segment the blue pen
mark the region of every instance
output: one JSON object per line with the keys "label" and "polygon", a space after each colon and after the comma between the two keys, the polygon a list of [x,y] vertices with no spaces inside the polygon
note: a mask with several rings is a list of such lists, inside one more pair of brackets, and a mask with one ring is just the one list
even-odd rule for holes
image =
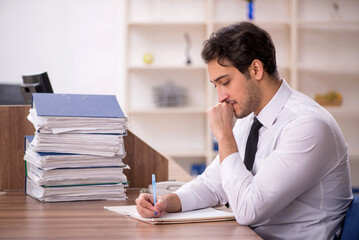
{"label": "blue pen", "polygon": [[[155,174],[152,174],[152,184],[153,196],[153,200],[155,206],[156,203],[156,185]],[[155,215],[157,215],[157,213],[158,212],[154,211]]]}

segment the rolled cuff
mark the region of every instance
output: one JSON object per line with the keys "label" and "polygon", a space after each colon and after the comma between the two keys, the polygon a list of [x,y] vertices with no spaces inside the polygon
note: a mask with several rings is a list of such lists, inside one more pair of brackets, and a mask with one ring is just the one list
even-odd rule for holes
{"label": "rolled cuff", "polygon": [[191,210],[195,209],[196,201],[196,199],[194,195],[190,190],[186,189],[186,185],[185,185],[173,193],[177,194],[181,202],[181,206],[182,212]]}
{"label": "rolled cuff", "polygon": [[220,169],[221,173],[222,182],[222,186],[225,188],[226,183],[230,182],[234,178],[239,178],[237,177],[245,178],[246,176],[251,174],[246,168],[238,152],[237,152],[228,156],[222,161]]}

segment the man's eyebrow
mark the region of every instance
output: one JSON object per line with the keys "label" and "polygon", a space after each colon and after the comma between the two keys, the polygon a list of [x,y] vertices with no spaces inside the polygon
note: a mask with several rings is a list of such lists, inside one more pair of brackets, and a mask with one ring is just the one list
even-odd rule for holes
{"label": "man's eyebrow", "polygon": [[210,82],[215,83],[213,82],[217,82],[221,79],[228,76],[228,74],[224,74],[226,75],[222,75],[216,78],[214,81],[210,80]]}

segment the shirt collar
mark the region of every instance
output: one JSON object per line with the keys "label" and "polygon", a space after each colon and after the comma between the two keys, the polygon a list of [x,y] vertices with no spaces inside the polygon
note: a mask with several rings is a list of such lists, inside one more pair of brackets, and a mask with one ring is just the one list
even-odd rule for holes
{"label": "shirt collar", "polygon": [[290,97],[292,93],[292,89],[290,87],[284,79],[282,79],[282,83],[280,87],[274,96],[260,112],[257,117],[258,120],[262,123],[264,127],[268,128],[273,125],[274,122],[280,112]]}

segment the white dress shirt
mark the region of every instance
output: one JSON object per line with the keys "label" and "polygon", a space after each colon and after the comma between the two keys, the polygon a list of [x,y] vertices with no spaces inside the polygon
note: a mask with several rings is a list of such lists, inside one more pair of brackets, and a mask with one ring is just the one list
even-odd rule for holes
{"label": "white dress shirt", "polygon": [[239,152],[234,153],[225,158],[221,165],[218,157],[208,166],[204,173],[175,192],[180,198],[183,211],[213,206],[223,205],[229,202],[239,224],[248,225],[259,235],[265,239],[330,239],[340,230],[342,221],[352,199],[347,147],[340,128],[331,114],[310,98],[290,88],[283,79],[281,86],[273,98],[262,110],[256,118],[264,125],[259,131],[259,140],[252,173],[248,171],[243,163],[246,142],[254,117],[253,113],[242,119],[238,119],[234,127],[233,131]]}

